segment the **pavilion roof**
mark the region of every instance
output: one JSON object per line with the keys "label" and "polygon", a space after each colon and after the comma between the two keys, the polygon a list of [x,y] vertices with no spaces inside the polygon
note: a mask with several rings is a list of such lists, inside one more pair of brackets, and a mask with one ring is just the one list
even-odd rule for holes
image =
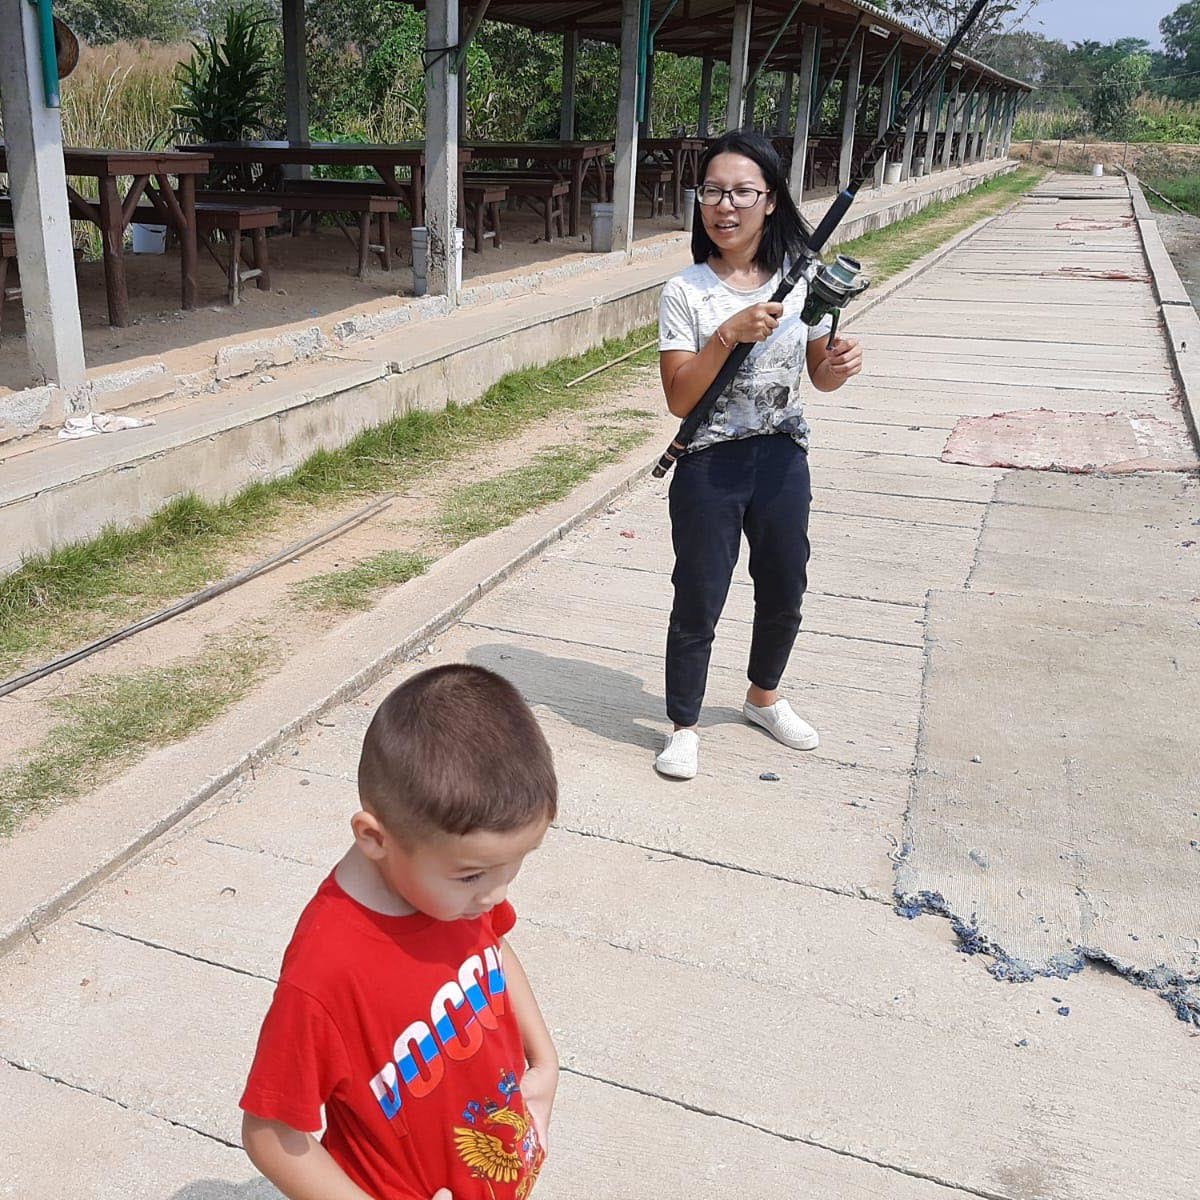
{"label": "pavilion roof", "polygon": [[[801,0],[793,15],[796,0],[756,0],[753,8],[750,58],[752,70],[770,50],[765,70],[799,69],[802,26],[818,25],[822,30],[822,63],[834,61],[858,27],[869,29],[864,46],[864,74],[870,80],[900,38],[902,70],[913,70],[926,54],[930,62],[943,45],[908,23],[878,9],[864,0]],[[663,20],[655,38],[655,49],[682,55],[729,58],[735,5],[733,0],[678,0],[668,13],[668,0],[652,0],[652,26]],[[622,3],[612,0],[491,0],[486,17],[546,32],[576,32],[588,39],[620,44]],[[1010,88],[1031,92],[1031,85],[1001,73],[966,55],[955,55],[970,76],[989,78]],[[781,26],[787,26],[772,50],[771,45]]]}

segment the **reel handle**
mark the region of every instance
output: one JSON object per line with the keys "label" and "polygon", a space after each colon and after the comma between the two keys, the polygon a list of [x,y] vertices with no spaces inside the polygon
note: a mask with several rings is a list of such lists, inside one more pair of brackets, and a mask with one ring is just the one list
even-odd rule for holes
{"label": "reel handle", "polygon": [[673,440],[661,457],[659,461],[652,470],[652,477],[658,479],[664,478],[687,447],[680,444],[678,440]]}

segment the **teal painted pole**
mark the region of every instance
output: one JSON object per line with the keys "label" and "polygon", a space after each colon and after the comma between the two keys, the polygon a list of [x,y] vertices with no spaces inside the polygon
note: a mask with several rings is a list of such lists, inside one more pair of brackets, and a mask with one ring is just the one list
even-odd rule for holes
{"label": "teal painted pole", "polygon": [[42,62],[44,95],[46,105],[51,108],[61,108],[61,95],[53,21],[52,0],[28,0],[38,10],[40,51]]}

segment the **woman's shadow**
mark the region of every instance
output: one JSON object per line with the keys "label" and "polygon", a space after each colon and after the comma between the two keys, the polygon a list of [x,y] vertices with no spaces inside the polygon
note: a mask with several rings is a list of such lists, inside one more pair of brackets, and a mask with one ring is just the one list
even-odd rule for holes
{"label": "woman's shadow", "polygon": [[[497,672],[512,682],[531,705],[544,705],[572,724],[611,741],[657,752],[669,727],[663,696],[647,691],[644,681],[634,674],[584,660],[549,655],[522,646],[502,643],[476,646],[467,654],[470,662]],[[701,724],[707,726],[728,721],[740,721],[741,713],[730,707],[706,707]]]}

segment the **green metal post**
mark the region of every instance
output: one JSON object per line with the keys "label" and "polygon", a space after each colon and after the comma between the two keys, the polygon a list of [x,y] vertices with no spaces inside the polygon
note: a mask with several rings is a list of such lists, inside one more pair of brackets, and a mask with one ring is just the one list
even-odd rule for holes
{"label": "green metal post", "polygon": [[47,108],[61,108],[61,93],[53,21],[52,0],[28,0],[38,11],[40,51],[42,62],[44,95]]}

